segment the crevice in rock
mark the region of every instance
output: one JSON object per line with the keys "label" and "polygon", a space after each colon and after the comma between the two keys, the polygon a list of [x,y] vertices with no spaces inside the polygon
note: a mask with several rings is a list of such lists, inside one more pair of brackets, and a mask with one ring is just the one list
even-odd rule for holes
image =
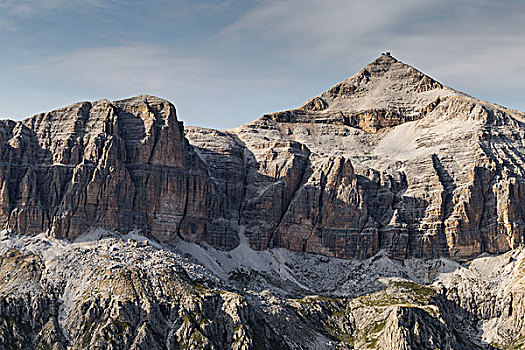
{"label": "crevice in rock", "polygon": [[441,203],[441,221],[440,240],[443,246],[443,252],[446,245],[447,240],[446,237],[446,226],[445,224],[447,220],[452,214],[454,210],[453,196],[456,186],[453,179],[443,165],[437,153],[432,155],[433,166],[436,173],[438,177],[440,183],[443,189],[441,195],[442,198]]}
{"label": "crevice in rock", "polygon": [[[306,182],[305,176],[308,172],[307,170],[311,165],[308,157],[307,159],[304,165],[301,169],[301,174],[299,178],[300,179],[294,187],[292,191],[291,195],[286,204],[283,206],[284,208],[276,225],[270,234],[266,243],[266,248],[270,248],[274,246],[273,240],[275,236],[276,231],[279,230],[281,224],[283,220],[299,190]],[[284,195],[283,194],[282,198],[284,202]],[[308,152],[308,156],[309,158],[309,150]]]}

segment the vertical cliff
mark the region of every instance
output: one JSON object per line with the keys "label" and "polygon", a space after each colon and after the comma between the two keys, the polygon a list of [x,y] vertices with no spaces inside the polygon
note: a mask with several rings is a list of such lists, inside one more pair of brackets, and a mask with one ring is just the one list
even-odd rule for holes
{"label": "vertical cliff", "polygon": [[94,226],[124,232],[136,230],[163,241],[171,240],[178,235],[193,240],[203,239],[208,219],[210,184],[206,170],[197,155],[189,149],[183,134],[182,124],[177,120],[175,109],[169,102],[149,96],[140,96],[112,103],[105,101],[79,103],[56,111],[37,115],[20,123],[4,122],[2,132],[2,214],[0,219],[3,227],[28,234],[46,231],[59,238],[76,237]]}
{"label": "vertical cliff", "polygon": [[473,98],[446,87],[412,67],[384,54],[354,75],[296,109],[269,114],[235,129],[223,131],[194,127],[184,128],[170,102],[151,96],[140,96],[120,101],[85,102],[32,117],[21,122],[2,121],[0,127],[0,227],[26,234],[46,231],[59,238],[74,238],[97,226],[122,233],[133,231],[167,242],[177,237],[193,242],[205,242],[223,249],[233,249],[246,237],[255,250],[279,247],[346,258],[367,258],[383,250],[398,260],[413,257],[467,259],[485,252],[496,253],[508,251],[522,243],[524,233],[525,149],[522,141],[525,134],[525,114]]}

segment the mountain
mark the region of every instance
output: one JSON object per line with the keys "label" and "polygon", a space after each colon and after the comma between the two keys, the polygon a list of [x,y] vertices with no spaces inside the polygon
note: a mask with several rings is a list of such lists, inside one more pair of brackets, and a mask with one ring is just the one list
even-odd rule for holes
{"label": "mountain", "polygon": [[147,94],[120,101],[82,102],[20,121],[0,120],[0,254],[0,338],[4,348],[96,349],[256,348],[295,349],[468,349],[519,348],[525,340],[523,270],[525,167],[525,113],[482,101],[447,87],[385,53],[356,74],[292,110],[268,114],[235,129],[221,130],[182,126],[171,103]]}
{"label": "mountain", "polygon": [[298,109],[270,114],[233,130],[223,131],[183,126],[177,119],[174,105],[152,96],[141,96],[111,103],[107,101],[85,102],[35,116],[21,122],[1,121],[0,227],[24,234],[48,231],[56,238],[75,238],[94,226],[125,233],[135,230],[164,242],[180,237],[191,242],[206,242],[217,248],[232,249],[238,245],[240,230],[247,237],[252,248],[261,250],[275,247],[345,258],[368,258],[383,250],[395,258],[420,258],[449,257],[456,260],[470,259],[484,252],[498,253],[507,251],[523,243],[524,209],[519,199],[525,190],[523,179],[523,113],[478,100],[453,90],[388,55],[382,55],[355,75],[312,99]]}

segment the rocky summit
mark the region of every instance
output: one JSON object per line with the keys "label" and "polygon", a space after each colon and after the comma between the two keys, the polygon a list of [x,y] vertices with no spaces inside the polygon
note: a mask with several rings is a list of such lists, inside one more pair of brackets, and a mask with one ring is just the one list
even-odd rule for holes
{"label": "rocky summit", "polygon": [[268,114],[235,129],[221,130],[182,126],[171,103],[147,94],[120,101],[82,102],[20,121],[0,120],[0,348],[11,349],[417,349],[520,349],[525,347],[525,254],[522,247],[525,239],[525,113],[480,100],[447,87],[385,53],[356,74],[292,110]]}

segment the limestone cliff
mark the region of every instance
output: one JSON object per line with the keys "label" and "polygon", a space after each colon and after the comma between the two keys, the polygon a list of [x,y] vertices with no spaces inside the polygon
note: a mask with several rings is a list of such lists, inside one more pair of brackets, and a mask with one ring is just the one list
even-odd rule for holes
{"label": "limestone cliff", "polygon": [[48,231],[57,238],[72,238],[80,235],[90,228],[99,226],[120,231],[139,230],[162,241],[170,240],[178,235],[192,239],[201,239],[208,219],[210,184],[206,169],[184,139],[182,124],[177,121],[174,107],[169,102],[148,96],[139,97],[112,103],[108,101],[84,102],[51,112],[37,115],[21,122],[2,121],[1,138],[1,209],[0,218],[3,228],[26,234]]}
{"label": "limestone cliff", "polygon": [[215,247],[228,250],[237,246],[241,237],[246,237],[252,248],[260,250],[277,247],[344,258],[368,258],[383,250],[395,259],[449,257],[456,260],[470,259],[484,252],[495,253],[505,252],[524,242],[525,150],[523,140],[525,129],[523,113],[479,100],[446,87],[412,67],[384,54],[351,77],[308,101],[298,109],[270,114],[232,130],[222,131],[182,126],[171,103],[151,96],[141,96],[121,101],[84,102],[17,122],[0,121],[0,227],[24,234],[47,232],[57,238],[75,238],[93,228],[99,227],[124,234],[132,230],[167,243],[177,237],[192,242],[206,242]]}

